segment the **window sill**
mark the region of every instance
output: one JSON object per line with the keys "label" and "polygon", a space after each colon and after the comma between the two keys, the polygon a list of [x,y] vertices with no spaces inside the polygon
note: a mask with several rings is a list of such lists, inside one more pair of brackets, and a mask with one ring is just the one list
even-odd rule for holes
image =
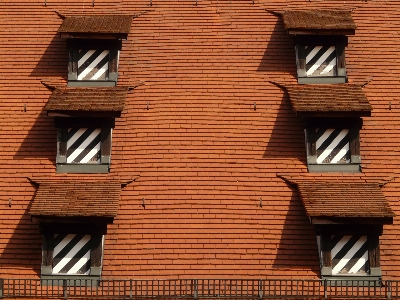
{"label": "window sill", "polygon": [[332,84],[343,83],[347,83],[347,77],[343,76],[337,76],[333,77],[298,77],[298,84]]}
{"label": "window sill", "polygon": [[322,280],[326,280],[326,284],[329,286],[361,286],[359,287],[366,286],[374,286],[378,287],[382,286],[382,280],[381,276],[370,276],[366,275],[368,276],[322,276],[321,278]]}
{"label": "window sill", "polygon": [[308,164],[308,171],[311,172],[337,172],[356,173],[361,173],[361,166],[358,164]]}
{"label": "window sill", "polygon": [[101,277],[99,276],[85,275],[42,275],[41,278],[41,285],[44,286],[84,286],[88,287],[93,286],[99,286],[100,281],[99,281]]}
{"label": "window sill", "polygon": [[117,85],[116,81],[96,81],[92,80],[94,81],[68,81],[68,87],[114,87]]}
{"label": "window sill", "polygon": [[110,166],[107,162],[107,164],[57,164],[56,171],[58,173],[109,173],[110,171]]}

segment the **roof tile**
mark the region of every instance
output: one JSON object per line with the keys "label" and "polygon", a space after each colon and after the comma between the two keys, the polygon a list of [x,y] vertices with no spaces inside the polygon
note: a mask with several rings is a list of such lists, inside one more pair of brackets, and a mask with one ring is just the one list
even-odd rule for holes
{"label": "roof tile", "polygon": [[319,85],[286,85],[285,87],[289,95],[293,110],[296,112],[368,112],[372,111],[372,107],[365,95],[360,86],[347,84],[323,85],[317,84]]}
{"label": "roof tile", "polygon": [[128,89],[127,87],[111,87],[105,88],[58,88],[54,90],[45,107],[45,110],[50,111],[115,111],[120,112],[123,110]]}
{"label": "roof tile", "polygon": [[381,218],[394,217],[395,215],[383,194],[378,184],[372,183],[345,183],[333,182],[303,181],[297,183],[299,193],[308,217],[360,217]]}
{"label": "roof tile", "polygon": [[314,30],[318,29],[335,30],[355,30],[356,26],[350,13],[350,11],[338,10],[306,10],[302,11],[286,11],[282,14],[284,23],[284,27],[288,30],[292,29],[301,30]]}
{"label": "roof tile", "polygon": [[121,184],[115,181],[99,182],[100,181],[92,182],[58,181],[56,182],[46,182],[40,183],[39,187],[29,212],[31,215],[40,216],[74,217],[74,216],[97,217],[115,217],[117,214],[119,198],[120,198]]}
{"label": "roof tile", "polygon": [[129,34],[133,17],[134,16],[124,15],[103,15],[101,16],[78,16],[66,17],[58,30],[59,33],[110,33],[114,34],[119,33]]}

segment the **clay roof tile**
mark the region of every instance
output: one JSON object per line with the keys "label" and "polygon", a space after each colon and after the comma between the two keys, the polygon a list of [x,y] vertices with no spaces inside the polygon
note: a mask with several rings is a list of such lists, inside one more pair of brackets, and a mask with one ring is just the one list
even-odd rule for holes
{"label": "clay roof tile", "polygon": [[332,182],[305,181],[297,183],[299,193],[308,217],[346,217],[391,218],[395,216],[380,188],[378,184],[370,183],[360,183],[350,182],[346,183]]}
{"label": "clay roof tile", "polygon": [[121,183],[113,181],[101,182],[102,181],[90,182],[60,181],[56,182],[41,182],[29,212],[31,215],[38,216],[77,217],[75,216],[86,217],[116,217],[121,188]]}
{"label": "clay roof tile", "polygon": [[45,107],[45,110],[50,111],[95,111],[120,112],[123,110],[128,89],[127,87],[98,87],[94,88],[69,88],[55,89],[48,102]]}
{"label": "clay roof tile", "polygon": [[352,17],[350,11],[340,10],[303,10],[299,11],[285,11],[282,15],[285,29],[289,30],[311,30],[316,31],[321,30],[327,30],[331,32],[338,31],[342,33],[349,34],[354,34],[356,26]]}
{"label": "clay roof tile", "polygon": [[334,84],[330,85],[320,84],[316,85],[286,85],[285,88],[289,95],[293,110],[298,113],[317,112],[355,112],[360,113],[363,115],[370,115],[372,108],[361,87],[357,85],[345,84]]}
{"label": "clay roof tile", "polygon": [[119,33],[124,34],[129,34],[133,17],[134,16],[122,15],[103,15],[101,16],[74,16],[66,17],[58,30],[59,33],[108,33],[115,34]]}

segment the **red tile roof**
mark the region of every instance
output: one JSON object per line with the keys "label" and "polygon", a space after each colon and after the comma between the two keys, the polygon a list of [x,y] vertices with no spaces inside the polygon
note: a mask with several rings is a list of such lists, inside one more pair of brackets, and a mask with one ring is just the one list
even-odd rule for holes
{"label": "red tile roof", "polygon": [[296,112],[355,112],[363,113],[365,115],[370,115],[372,108],[361,87],[356,85],[344,84],[321,85],[286,85],[285,88],[289,95],[293,110]]}
{"label": "red tile roof", "polygon": [[349,11],[337,10],[303,10],[301,11],[285,11],[282,15],[285,29],[290,30],[325,30],[336,31],[334,30],[345,31],[349,34],[354,34],[354,30],[357,28]]}
{"label": "red tile roof", "polygon": [[97,88],[58,88],[54,90],[45,107],[45,110],[50,111],[105,111],[120,112],[123,110],[128,89],[127,87],[99,87]]}
{"label": "red tile roof", "polygon": [[59,33],[122,33],[129,34],[133,17],[134,16],[124,15],[104,15],[100,16],[78,16],[66,17],[58,30]]}
{"label": "red tile roof", "polygon": [[72,217],[82,216],[87,217],[115,217],[117,214],[121,188],[121,183],[114,181],[100,182],[102,181],[88,182],[62,181],[52,182],[41,182],[29,212],[30,215],[37,216]]}
{"label": "red tile roof", "polygon": [[297,183],[299,193],[308,217],[351,217],[390,218],[395,216],[380,188],[378,184],[370,183],[350,183],[307,181]]}

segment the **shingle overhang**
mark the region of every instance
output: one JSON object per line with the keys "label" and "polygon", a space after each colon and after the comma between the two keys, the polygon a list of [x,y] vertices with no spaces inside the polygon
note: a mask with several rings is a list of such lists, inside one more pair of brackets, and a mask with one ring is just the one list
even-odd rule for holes
{"label": "shingle overhang", "polygon": [[41,182],[38,189],[29,212],[31,216],[41,219],[54,219],[61,220],[64,218],[78,218],[82,219],[94,218],[108,220],[113,219],[117,214],[121,188],[121,183],[114,181],[98,181],[88,182],[66,181],[60,181],[54,182],[50,181],[48,182]]}
{"label": "shingle overhang", "polygon": [[283,23],[284,21],[284,27],[288,32],[289,34],[298,35],[354,35],[357,28],[351,15],[350,11],[340,10],[304,10],[300,11],[286,11],[282,13]]}
{"label": "shingle overhang", "polygon": [[392,224],[395,215],[388,203],[380,188],[379,184],[375,183],[362,183],[350,182],[346,183],[334,182],[304,181],[296,183],[303,204],[307,215],[313,224],[347,223],[351,223],[355,221],[365,224],[373,223]]}
{"label": "shingle overhang", "polygon": [[49,116],[60,116],[83,117],[119,117],[124,107],[127,93],[129,88],[125,87],[101,87],[95,88],[58,88],[54,90],[45,107]]}
{"label": "shingle overhang", "polygon": [[304,117],[354,117],[371,116],[372,107],[362,90],[361,86],[346,84],[332,84],[330,85],[320,84],[314,85],[286,85],[283,87],[287,90],[293,109],[297,115]]}
{"label": "shingle overhang", "polygon": [[104,15],[100,16],[74,16],[66,17],[58,30],[61,38],[92,38],[115,39],[126,39],[130,31],[133,18],[133,16],[127,15]]}

